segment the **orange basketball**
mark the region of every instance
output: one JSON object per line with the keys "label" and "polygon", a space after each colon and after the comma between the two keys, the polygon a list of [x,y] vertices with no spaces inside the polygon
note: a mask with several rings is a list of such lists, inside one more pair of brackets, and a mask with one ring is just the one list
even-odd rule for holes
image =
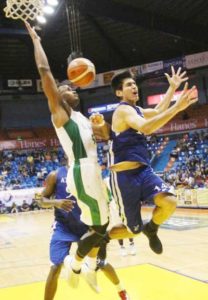
{"label": "orange basketball", "polygon": [[69,79],[75,86],[80,87],[85,87],[89,85],[94,81],[96,73],[94,64],[89,60],[85,58],[77,58],[73,60],[72,60],[68,66],[67,70],[67,74]]}

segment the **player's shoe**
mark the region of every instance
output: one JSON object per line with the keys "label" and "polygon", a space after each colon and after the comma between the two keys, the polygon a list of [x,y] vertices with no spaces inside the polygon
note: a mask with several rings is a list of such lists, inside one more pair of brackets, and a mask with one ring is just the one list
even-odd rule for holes
{"label": "player's shoe", "polygon": [[75,288],[77,288],[79,284],[79,282],[80,274],[81,270],[77,271],[73,270],[71,266],[72,257],[68,255],[64,260],[64,265],[66,269],[67,273],[67,281],[70,287]]}
{"label": "player's shoe", "polygon": [[149,228],[148,223],[144,225],[143,233],[146,235],[149,240],[149,245],[153,252],[155,252],[157,254],[161,254],[163,251],[163,247],[161,242],[157,235],[157,230],[155,231],[154,229],[154,231]]}
{"label": "player's shoe", "polygon": [[120,255],[125,257],[125,256],[129,255],[128,254],[124,246],[121,246],[120,249]]}
{"label": "player's shoe", "polygon": [[118,293],[121,300],[130,300],[130,298],[126,291],[127,290],[123,290],[119,292]]}
{"label": "player's shoe", "polygon": [[133,256],[136,255],[136,248],[134,244],[135,243],[131,243],[129,246],[129,247],[128,251],[129,249],[129,254]]}
{"label": "player's shoe", "polygon": [[99,293],[100,291],[100,290],[97,283],[97,274],[96,270],[94,270],[90,269],[86,263],[85,262],[82,266],[81,271],[81,273],[83,277],[88,284],[94,292]]}

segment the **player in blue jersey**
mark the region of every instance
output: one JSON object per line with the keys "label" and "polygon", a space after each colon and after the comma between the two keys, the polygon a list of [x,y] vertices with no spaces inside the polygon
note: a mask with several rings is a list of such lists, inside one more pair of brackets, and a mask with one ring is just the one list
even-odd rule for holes
{"label": "player in blue jersey", "polygon": [[[162,244],[157,235],[158,227],[172,215],[176,207],[176,197],[171,193],[169,187],[153,171],[150,165],[150,160],[148,153],[146,138],[145,136],[153,133],[164,125],[178,113],[197,101],[193,96],[194,86],[188,90],[188,83],[186,82],[183,91],[181,95],[174,105],[170,106],[170,102],[177,88],[185,81],[187,81],[186,72],[181,73],[181,67],[176,73],[172,66],[172,75],[165,74],[170,85],[164,98],[154,109],[144,109],[135,105],[139,99],[138,88],[134,79],[130,72],[126,71],[115,75],[112,79],[111,85],[115,95],[119,98],[120,102],[113,114],[112,121],[112,142],[110,152],[111,177],[110,182],[113,195],[119,206],[119,209],[122,220],[132,234],[132,236],[142,231],[148,237],[150,247],[155,253],[159,254],[163,252]],[[143,227],[141,216],[141,201],[152,199],[156,206],[151,221]]]}
{"label": "player in blue jersey", "polygon": [[[77,242],[90,228],[80,221],[80,216],[81,212],[74,197],[70,194],[66,192],[66,185],[67,167],[63,166],[57,170],[50,173],[47,177],[45,187],[39,200],[39,205],[45,208],[54,207],[54,216],[55,218],[53,226],[53,232],[50,243],[50,260],[52,265],[46,282],[44,300],[53,300],[57,291],[58,280],[64,260],[69,256],[70,249],[73,242]],[[128,300],[129,298],[127,293],[121,284],[116,272],[110,264],[106,262],[106,247],[105,242],[101,244],[101,248],[98,254],[98,263],[96,263],[96,258],[90,257],[86,259],[85,271],[89,272],[90,268],[94,266],[94,269],[101,269],[104,273],[111,281],[115,286],[118,292],[118,294],[121,300]],[[98,289],[96,285],[91,286],[94,290]],[[89,280],[87,276],[85,280]]]}

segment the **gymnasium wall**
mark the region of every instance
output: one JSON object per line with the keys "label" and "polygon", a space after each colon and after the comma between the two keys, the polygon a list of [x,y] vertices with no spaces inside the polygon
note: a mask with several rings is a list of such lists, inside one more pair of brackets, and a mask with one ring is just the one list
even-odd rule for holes
{"label": "gymnasium wall", "polygon": [[40,95],[22,95],[16,94],[18,95],[6,95],[0,97],[0,101],[1,119],[0,121],[1,129],[6,128],[24,128],[45,127],[50,127],[52,126],[48,107],[47,102],[44,96],[39,94]]}

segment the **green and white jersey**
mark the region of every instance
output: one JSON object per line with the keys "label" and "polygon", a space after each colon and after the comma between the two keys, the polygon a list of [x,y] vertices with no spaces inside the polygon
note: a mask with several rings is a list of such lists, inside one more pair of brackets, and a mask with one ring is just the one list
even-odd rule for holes
{"label": "green and white jersey", "polygon": [[77,161],[82,158],[88,158],[93,159],[97,162],[98,158],[97,157],[97,147],[93,133],[91,124],[89,120],[83,115],[80,112],[72,111],[70,118],[62,127],[58,128],[53,124],[60,142],[69,160],[69,164],[73,161]]}

